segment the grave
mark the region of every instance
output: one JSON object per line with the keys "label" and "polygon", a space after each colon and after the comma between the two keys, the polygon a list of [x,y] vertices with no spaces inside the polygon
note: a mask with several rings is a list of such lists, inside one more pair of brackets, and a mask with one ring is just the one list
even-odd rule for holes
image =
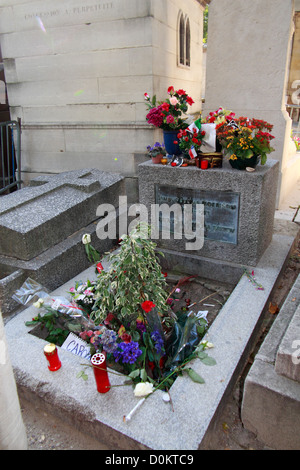
{"label": "grave", "polygon": [[[45,341],[28,333],[25,323],[37,313],[35,307],[30,307],[8,321],[5,328],[9,351],[20,395],[41,405],[45,411],[62,418],[82,431],[90,434],[113,449],[137,450],[142,449],[167,450],[194,450],[205,447],[205,443],[213,429],[214,421],[241,371],[252,347],[265,309],[274,286],[291,248],[294,238],[289,236],[274,234],[272,241],[262,256],[255,269],[256,278],[263,286],[265,290],[257,290],[245,275],[240,280],[208,331],[206,339],[215,345],[208,354],[216,360],[216,365],[212,367],[205,366],[201,361],[195,361],[192,368],[205,379],[205,384],[195,384],[188,376],[178,377],[172,387],[171,392],[173,407],[163,401],[160,393],[156,392],[147,399],[129,422],[123,422],[123,416],[128,414],[137,404],[139,399],[134,396],[132,387],[122,386],[124,379],[109,373],[111,385],[116,385],[107,394],[101,394],[97,392],[92,371],[87,367],[86,372],[89,380],[83,381],[77,377],[88,362],[66,350],[58,348],[62,366],[57,372],[52,373],[48,370],[43,351]],[[94,267],[90,267],[54,291],[53,296],[64,295],[77,279],[92,280],[95,275]],[[105,270],[109,266],[104,258],[102,263]]]}
{"label": "grave", "polygon": [[[6,335],[19,392],[25,398],[41,404],[45,410],[54,414],[93,436],[113,449],[193,450],[203,448],[213,429],[214,423],[226,398],[243,368],[251,350],[271,294],[293,244],[294,236],[274,234],[272,213],[274,207],[270,194],[275,198],[275,191],[271,184],[272,176],[276,175],[277,163],[270,161],[265,168],[258,168],[255,175],[223,168],[220,172],[219,185],[212,182],[217,179],[216,170],[202,171],[198,169],[163,168],[146,163],[140,166],[141,182],[141,202],[155,202],[154,183],[175,186],[188,189],[213,191],[225,189],[231,192],[240,192],[237,232],[238,243],[246,243],[239,237],[245,232],[246,218],[247,195],[251,194],[247,184],[259,194],[264,194],[260,209],[254,208],[255,214],[248,214],[254,224],[255,244],[254,256],[248,249],[244,259],[238,245],[212,240],[205,240],[206,256],[187,254],[176,246],[164,248],[165,254],[171,252],[173,259],[181,257],[184,272],[188,274],[191,266],[209,278],[214,276],[229,280],[237,279],[237,284],[208,331],[205,339],[214,344],[210,354],[216,361],[216,365],[209,367],[197,360],[193,361],[193,369],[204,378],[205,384],[193,383],[187,376],[178,377],[172,386],[172,407],[163,401],[160,392],[156,392],[145,401],[128,423],[123,419],[137,404],[139,399],[134,396],[132,388],[124,385],[124,379],[109,372],[112,387],[108,394],[97,393],[92,370],[86,369],[88,380],[84,381],[78,378],[87,362],[62,348],[58,348],[62,366],[55,374],[48,371],[43,354],[44,340],[28,333],[25,323],[37,313],[35,307],[30,307],[6,322]],[[96,270],[92,266],[52,292],[53,296],[64,295],[77,280],[92,280]],[[255,265],[255,275],[258,283],[264,287],[258,291],[243,273],[243,266],[250,268],[249,260]],[[265,229],[267,241],[262,248],[257,245],[263,241],[262,231],[257,228],[266,220],[272,226]],[[209,244],[219,245],[218,257]],[[237,257],[230,259],[230,250],[236,250]],[[102,263],[105,270],[109,267],[105,258]],[[225,261],[220,259],[223,251]],[[220,249],[222,243],[226,246]],[[244,261],[243,265],[237,261]]]}
{"label": "grave", "polygon": [[97,249],[101,252],[105,252],[113,246],[113,240],[99,240],[96,236],[97,206],[105,202],[111,204],[118,209],[119,196],[125,193],[125,184],[122,176],[94,169],[89,170],[83,169],[55,175],[40,176],[31,181],[30,185],[10,195],[1,197],[0,222],[0,305],[3,315],[10,313],[19,306],[11,298],[12,293],[22,284],[27,277],[32,277],[48,289],[53,290],[89,264],[88,260],[82,248],[82,236],[86,233],[90,234]]}

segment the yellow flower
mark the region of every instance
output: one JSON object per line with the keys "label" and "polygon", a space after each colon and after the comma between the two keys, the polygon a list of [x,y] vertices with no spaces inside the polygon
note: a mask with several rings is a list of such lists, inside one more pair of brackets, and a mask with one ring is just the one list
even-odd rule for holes
{"label": "yellow flower", "polygon": [[236,158],[238,157],[234,154],[232,154],[229,159],[234,160],[238,159]]}

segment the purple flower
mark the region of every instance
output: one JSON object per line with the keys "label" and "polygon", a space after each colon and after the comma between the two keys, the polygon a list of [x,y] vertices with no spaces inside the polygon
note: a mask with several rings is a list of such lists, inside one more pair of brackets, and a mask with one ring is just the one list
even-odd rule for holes
{"label": "purple flower", "polygon": [[123,363],[126,363],[133,364],[142,353],[142,352],[139,348],[139,344],[136,342],[132,342],[128,343],[121,343],[117,346],[120,348],[114,351],[115,362],[118,362],[121,358]]}
{"label": "purple flower", "polygon": [[158,330],[154,330],[151,335],[151,339],[153,340],[155,344],[154,345],[157,353],[161,353],[164,346],[164,342]]}

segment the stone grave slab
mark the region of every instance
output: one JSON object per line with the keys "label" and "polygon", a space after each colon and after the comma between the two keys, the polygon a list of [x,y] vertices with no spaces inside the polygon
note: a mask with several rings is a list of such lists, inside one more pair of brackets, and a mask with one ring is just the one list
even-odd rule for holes
{"label": "stone grave slab", "polygon": [[[298,307],[295,312],[287,328],[279,346],[276,356],[275,365],[275,371],[279,374],[296,381],[300,383],[300,304],[298,300]],[[295,296],[293,301],[297,303],[297,299]]]}
{"label": "stone grave slab", "polygon": [[24,260],[32,259],[95,220],[97,206],[102,203],[108,203],[118,207],[118,197],[123,190],[124,179],[120,175],[96,170],[90,170],[82,169],[55,175],[41,176],[32,181],[31,186],[1,198],[0,221],[0,254]]}

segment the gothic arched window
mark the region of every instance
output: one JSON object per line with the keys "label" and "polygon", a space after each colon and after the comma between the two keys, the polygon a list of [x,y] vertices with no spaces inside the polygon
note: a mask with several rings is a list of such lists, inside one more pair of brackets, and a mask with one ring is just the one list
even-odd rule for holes
{"label": "gothic arched window", "polygon": [[181,12],[179,13],[178,30],[178,65],[181,65],[189,67],[191,62],[190,51],[191,38],[189,18]]}

